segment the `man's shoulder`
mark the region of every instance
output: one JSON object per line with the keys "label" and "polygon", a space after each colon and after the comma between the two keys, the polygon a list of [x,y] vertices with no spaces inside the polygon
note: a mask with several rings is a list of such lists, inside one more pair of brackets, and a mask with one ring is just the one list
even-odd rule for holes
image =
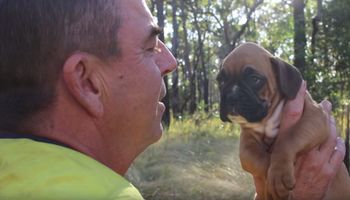
{"label": "man's shoulder", "polygon": [[114,199],[137,200],[142,198],[140,194],[134,186],[124,178],[105,166],[89,157],[74,150],[56,145],[38,142],[28,139],[0,139],[0,198],[11,199],[15,197],[25,196],[27,200],[34,199]]}

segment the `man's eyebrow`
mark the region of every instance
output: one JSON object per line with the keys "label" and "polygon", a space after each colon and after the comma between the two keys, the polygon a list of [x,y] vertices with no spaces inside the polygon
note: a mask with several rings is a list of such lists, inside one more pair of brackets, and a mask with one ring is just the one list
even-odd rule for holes
{"label": "man's eyebrow", "polygon": [[160,34],[163,32],[162,28],[156,25],[157,26],[151,26],[148,37],[147,37],[146,41],[147,41]]}

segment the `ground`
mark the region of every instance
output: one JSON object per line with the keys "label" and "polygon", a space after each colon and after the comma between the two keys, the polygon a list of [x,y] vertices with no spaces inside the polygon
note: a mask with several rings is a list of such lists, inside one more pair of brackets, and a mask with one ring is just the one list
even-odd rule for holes
{"label": "ground", "polygon": [[127,173],[127,178],[139,189],[146,200],[244,200],[253,199],[254,191],[252,177],[241,169],[238,154],[238,144],[239,131],[231,125],[222,125],[219,121],[205,120],[205,124],[201,124],[185,121],[185,126],[181,121],[168,131],[164,135],[160,141],[152,146],[139,157]]}

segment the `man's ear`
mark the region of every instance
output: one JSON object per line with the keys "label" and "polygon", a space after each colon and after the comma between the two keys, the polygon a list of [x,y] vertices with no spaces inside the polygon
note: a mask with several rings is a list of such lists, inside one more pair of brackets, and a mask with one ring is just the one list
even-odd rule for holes
{"label": "man's ear", "polygon": [[285,96],[287,100],[290,100],[295,98],[300,87],[302,83],[302,76],[299,70],[295,67],[287,63],[280,59],[275,57],[271,57],[270,59],[274,72],[275,72],[280,92]]}
{"label": "man's ear", "polygon": [[101,97],[102,88],[100,82],[98,74],[99,64],[96,57],[87,53],[77,52],[70,56],[65,62],[63,69],[63,80],[69,92],[76,101],[79,104],[91,115],[95,117],[99,117],[103,115],[104,110],[103,107],[103,103]]}

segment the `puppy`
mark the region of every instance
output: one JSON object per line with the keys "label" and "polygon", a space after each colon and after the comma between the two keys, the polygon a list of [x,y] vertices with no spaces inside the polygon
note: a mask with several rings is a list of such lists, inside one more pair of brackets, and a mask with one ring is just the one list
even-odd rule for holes
{"label": "puppy", "polygon": [[240,157],[242,168],[250,173],[254,176],[265,180],[265,189],[262,196],[257,196],[256,199],[289,199],[296,182],[294,174],[294,165],[297,155],[309,151],[314,147],[323,143],[328,138],[328,117],[321,107],[314,101],[307,92],[306,96],[303,115],[297,124],[287,133],[280,134],[277,138],[281,116],[281,113],[285,102],[295,98],[302,83],[302,77],[298,69],[293,66],[274,56],[264,49],[256,44],[252,43],[245,43],[235,49],[224,59],[221,71],[219,73],[217,79],[220,91],[220,118],[225,122],[236,122],[241,126],[240,145]]}

